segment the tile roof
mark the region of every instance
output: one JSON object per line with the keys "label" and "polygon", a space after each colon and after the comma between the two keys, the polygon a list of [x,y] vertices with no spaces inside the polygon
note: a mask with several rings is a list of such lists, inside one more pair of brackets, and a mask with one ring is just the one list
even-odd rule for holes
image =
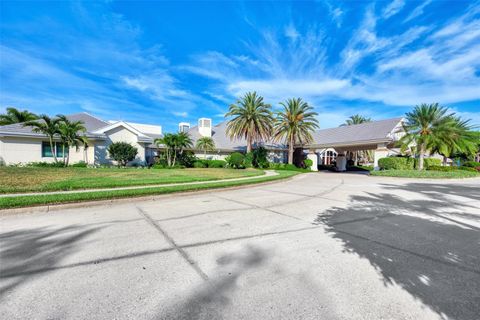
{"label": "tile roof", "polygon": [[359,143],[369,141],[375,141],[382,140],[389,141],[390,139],[389,134],[392,132],[402,119],[403,118],[392,118],[394,119],[389,119],[369,122],[356,125],[345,126],[320,130],[316,131],[313,135],[314,141],[311,145],[320,146],[324,145],[327,146],[331,146],[337,144],[342,145]]}

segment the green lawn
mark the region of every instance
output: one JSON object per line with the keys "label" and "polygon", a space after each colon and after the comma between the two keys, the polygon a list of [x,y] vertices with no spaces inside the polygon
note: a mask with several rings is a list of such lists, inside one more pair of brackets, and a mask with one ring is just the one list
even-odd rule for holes
{"label": "green lawn", "polygon": [[[188,185],[156,187],[128,190],[102,191],[97,191],[78,193],[65,194],[45,195],[19,196],[0,198],[0,209],[41,205],[98,200],[155,195],[196,190],[211,189],[238,186],[263,182],[271,181],[288,178],[298,174],[300,172],[280,170],[279,175],[273,176],[267,176],[253,179],[237,181],[211,182],[199,185]],[[240,172],[247,172],[244,170],[236,170]]]}
{"label": "green lawn", "polygon": [[173,183],[178,183],[200,181],[205,181],[255,176],[264,174],[262,170],[250,169],[243,170],[216,168],[160,169],[114,168],[62,168],[8,167],[0,167],[0,193],[9,193],[32,192],[85,189],[96,188],[104,188]]}
{"label": "green lawn", "polygon": [[466,171],[460,170],[447,172],[426,170],[421,171],[415,170],[383,170],[381,171],[372,171],[369,173],[373,176],[403,177],[408,178],[432,178],[437,179],[444,178],[463,178],[480,177],[480,174],[476,172]]}

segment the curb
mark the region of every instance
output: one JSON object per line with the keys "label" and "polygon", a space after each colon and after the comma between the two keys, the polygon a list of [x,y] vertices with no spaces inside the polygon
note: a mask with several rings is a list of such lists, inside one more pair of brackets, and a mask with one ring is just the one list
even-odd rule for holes
{"label": "curb", "polygon": [[190,196],[194,194],[202,194],[214,192],[225,191],[248,188],[253,186],[268,185],[291,180],[301,175],[295,175],[293,176],[279,179],[271,181],[261,182],[237,186],[218,188],[199,190],[193,190],[169,193],[165,194],[155,195],[119,198],[104,200],[98,200],[79,202],[45,205],[6,209],[0,209],[0,218],[2,217],[21,214],[32,214],[53,212],[66,209],[85,208],[99,206],[108,206],[125,203],[129,203],[133,200],[138,201],[154,201],[161,200],[168,197],[181,197]]}

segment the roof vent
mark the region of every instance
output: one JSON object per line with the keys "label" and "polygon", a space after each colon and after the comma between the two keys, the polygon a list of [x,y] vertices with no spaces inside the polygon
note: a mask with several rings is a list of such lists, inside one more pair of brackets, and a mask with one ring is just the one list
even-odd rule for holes
{"label": "roof vent", "polygon": [[187,132],[189,131],[190,127],[190,123],[184,122],[180,122],[178,126],[178,132],[188,133]]}
{"label": "roof vent", "polygon": [[212,133],[212,120],[208,118],[200,118],[198,121],[198,126],[199,134],[204,137],[211,137]]}

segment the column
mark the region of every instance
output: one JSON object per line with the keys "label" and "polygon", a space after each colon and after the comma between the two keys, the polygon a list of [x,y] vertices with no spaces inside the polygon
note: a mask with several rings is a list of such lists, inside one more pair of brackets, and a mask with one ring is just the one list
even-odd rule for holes
{"label": "column", "polygon": [[311,170],[314,171],[318,171],[318,156],[315,152],[315,150],[309,150],[307,157],[308,159],[312,160],[313,164],[312,163]]}

